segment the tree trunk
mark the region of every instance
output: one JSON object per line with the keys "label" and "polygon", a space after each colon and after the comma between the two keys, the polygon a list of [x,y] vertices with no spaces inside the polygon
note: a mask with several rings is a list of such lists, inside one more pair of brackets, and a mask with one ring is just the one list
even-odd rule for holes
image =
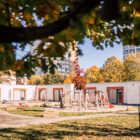
{"label": "tree trunk", "polygon": [[64,96],[61,92],[60,95],[60,108],[64,108],[64,101],[63,96]]}

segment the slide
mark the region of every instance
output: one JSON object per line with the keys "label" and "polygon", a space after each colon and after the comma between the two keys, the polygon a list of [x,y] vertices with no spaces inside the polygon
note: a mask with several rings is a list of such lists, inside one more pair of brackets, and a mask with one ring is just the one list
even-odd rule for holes
{"label": "slide", "polygon": [[106,104],[110,107],[108,108],[114,108],[114,106],[110,104],[106,98],[104,96]]}
{"label": "slide", "polygon": [[102,99],[103,101],[103,97],[105,101],[105,102],[109,107],[110,108],[114,108],[114,106],[110,104],[108,100],[104,97],[103,96]]}

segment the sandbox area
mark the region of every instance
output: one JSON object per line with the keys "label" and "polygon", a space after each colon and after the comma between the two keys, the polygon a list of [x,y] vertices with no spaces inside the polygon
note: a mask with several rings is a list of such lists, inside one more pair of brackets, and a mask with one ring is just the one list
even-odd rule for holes
{"label": "sandbox area", "polygon": [[79,109],[75,107],[76,108],[67,108],[53,107],[45,108],[45,111],[52,111],[67,112],[109,112],[124,111],[128,111],[126,110],[131,111],[136,110],[136,107],[129,106],[119,105],[115,105],[114,108],[102,108],[90,107],[90,109],[86,109],[86,110],[83,108],[82,107],[79,111]]}

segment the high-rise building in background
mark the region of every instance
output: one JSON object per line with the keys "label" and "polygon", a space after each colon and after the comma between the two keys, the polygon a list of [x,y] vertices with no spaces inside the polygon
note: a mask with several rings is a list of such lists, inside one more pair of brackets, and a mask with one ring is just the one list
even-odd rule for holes
{"label": "high-rise building in background", "polygon": [[[65,55],[64,54],[64,59],[58,57],[55,61],[54,59],[53,61],[57,68],[56,67],[55,71],[61,74],[70,74],[74,72],[74,70],[75,66],[74,61],[77,57],[77,43],[78,42],[74,41],[73,42],[69,47],[68,53],[67,51]],[[31,54],[35,54],[35,49],[37,45],[38,47],[39,41],[36,41],[32,47],[31,48]],[[38,75],[42,75],[44,74],[41,70],[40,68],[36,68],[36,73],[34,74]]]}
{"label": "high-rise building in background", "polygon": [[73,62],[76,60],[77,56],[77,48],[78,50],[77,46],[77,42],[75,40],[71,45],[69,50],[68,53],[69,51],[70,65],[70,73],[74,73],[75,71],[75,65],[77,65]]}
{"label": "high-rise building in background", "polygon": [[123,46],[123,61],[132,53],[134,53],[136,56],[136,53],[140,52],[140,46]]}

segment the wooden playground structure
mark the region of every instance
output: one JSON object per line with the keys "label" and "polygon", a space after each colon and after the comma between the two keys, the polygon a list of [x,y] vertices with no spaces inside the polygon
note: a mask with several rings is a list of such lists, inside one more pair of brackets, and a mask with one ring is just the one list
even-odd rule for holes
{"label": "wooden playground structure", "polygon": [[70,107],[68,108],[73,108],[74,111],[87,110],[97,109],[104,108],[114,108],[114,106],[112,106],[109,102],[107,97],[105,97],[105,94],[101,91],[99,91],[95,90],[91,92],[87,91],[83,93],[83,91],[81,90],[75,90],[73,95],[71,92],[63,93],[60,94],[61,98],[60,103],[60,107],[64,108],[65,106],[65,108]]}

